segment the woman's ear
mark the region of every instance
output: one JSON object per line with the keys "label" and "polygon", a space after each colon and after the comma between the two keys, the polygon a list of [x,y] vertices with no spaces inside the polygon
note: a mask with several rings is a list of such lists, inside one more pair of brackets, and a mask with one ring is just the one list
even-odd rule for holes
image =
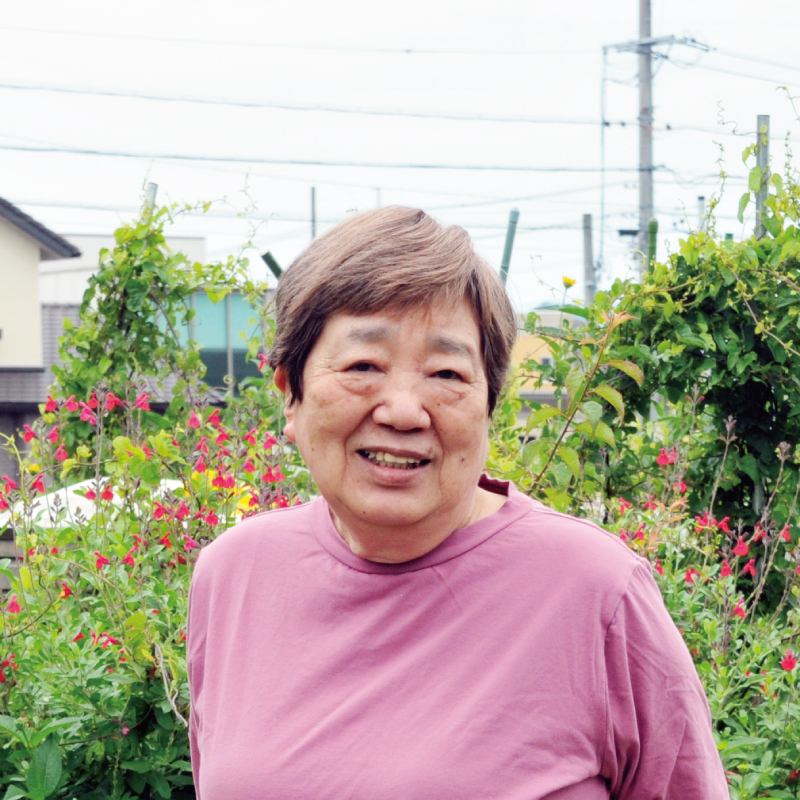
{"label": "woman's ear", "polygon": [[290,442],[295,442],[294,427],[294,416],[295,406],[292,400],[292,396],[285,371],[283,367],[279,366],[275,370],[273,378],[276,386],[284,394],[284,415],[286,419],[286,423],[283,430],[283,434]]}

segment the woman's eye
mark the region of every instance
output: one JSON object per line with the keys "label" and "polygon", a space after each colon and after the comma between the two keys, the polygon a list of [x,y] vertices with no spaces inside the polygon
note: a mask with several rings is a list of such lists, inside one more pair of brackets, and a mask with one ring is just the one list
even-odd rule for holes
{"label": "woman's eye", "polygon": [[463,380],[462,376],[454,370],[448,369],[440,370],[435,373],[436,377],[446,380]]}
{"label": "woman's eye", "polygon": [[352,365],[349,369],[350,371],[363,372],[368,372],[376,368],[372,363],[366,362],[359,362]]}

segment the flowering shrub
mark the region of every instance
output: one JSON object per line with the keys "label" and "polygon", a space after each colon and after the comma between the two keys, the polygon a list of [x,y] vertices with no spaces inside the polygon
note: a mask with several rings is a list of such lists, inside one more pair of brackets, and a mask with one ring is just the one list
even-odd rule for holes
{"label": "flowering shrub", "polygon": [[[176,427],[148,435],[137,424],[137,411],[146,411],[147,397],[140,392],[124,398],[98,389],[86,399],[50,397],[43,417],[25,432],[34,448],[32,461],[22,464],[19,484],[4,475],[0,491],[4,522],[14,530],[19,553],[18,571],[5,559],[0,568],[14,583],[0,610],[0,726],[6,746],[0,750],[0,791],[5,799],[58,797],[178,797],[191,783],[187,730],[188,696],[184,658],[187,598],[191,569],[202,547],[244,515],[300,502],[308,497],[309,477],[282,436],[276,395],[259,386],[225,411],[194,407]],[[65,447],[57,434],[77,414],[94,427],[93,446]],[[113,414],[127,415],[128,435],[109,439],[103,434]],[[78,472],[95,477],[45,495],[45,481],[65,480]]]}

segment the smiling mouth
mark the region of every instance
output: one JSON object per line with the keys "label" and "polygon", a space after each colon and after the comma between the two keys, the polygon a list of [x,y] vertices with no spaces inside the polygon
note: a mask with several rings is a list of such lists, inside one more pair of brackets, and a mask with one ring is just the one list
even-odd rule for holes
{"label": "smiling mouth", "polygon": [[424,459],[418,460],[413,458],[402,456],[398,456],[382,451],[362,450],[357,450],[361,456],[380,466],[398,469],[415,469],[430,463],[430,459]]}

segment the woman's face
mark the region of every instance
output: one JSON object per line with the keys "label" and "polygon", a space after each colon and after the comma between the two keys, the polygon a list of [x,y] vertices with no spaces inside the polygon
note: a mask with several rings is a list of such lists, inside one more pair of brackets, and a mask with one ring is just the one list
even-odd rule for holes
{"label": "woman's face", "polygon": [[[441,532],[442,538],[471,521],[478,483],[488,452],[488,391],[481,353],[479,329],[469,305],[464,301],[453,309],[441,305],[400,313],[378,313],[365,316],[331,315],[304,368],[304,400],[287,405],[285,435],[295,441],[320,490],[333,511],[339,529],[368,536],[412,537]],[[275,382],[284,389],[286,377],[278,371]]]}

